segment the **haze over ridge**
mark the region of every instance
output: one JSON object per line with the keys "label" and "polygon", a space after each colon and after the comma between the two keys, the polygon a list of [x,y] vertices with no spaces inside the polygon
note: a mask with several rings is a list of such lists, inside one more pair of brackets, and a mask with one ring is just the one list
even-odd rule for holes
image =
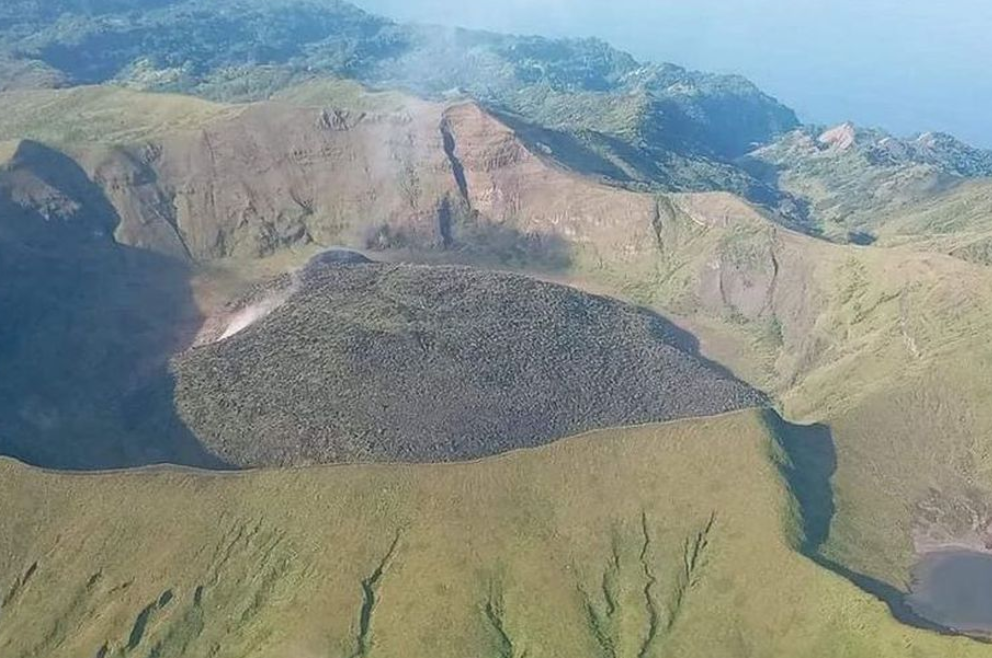
{"label": "haze over ridge", "polygon": [[975,0],[951,0],[945,3],[839,0],[801,0],[785,3],[780,0],[700,0],[690,3],[665,0],[510,0],[497,4],[448,0],[359,0],[361,7],[399,19],[553,36],[599,36],[643,59],[678,63],[704,70],[741,73],[798,111],[805,121],[829,124],[850,120],[907,135],[928,131],[947,131],[978,146],[992,147],[992,128],[981,109],[992,103],[992,79],[981,70],[992,57],[992,43],[986,37],[992,27],[992,5]]}

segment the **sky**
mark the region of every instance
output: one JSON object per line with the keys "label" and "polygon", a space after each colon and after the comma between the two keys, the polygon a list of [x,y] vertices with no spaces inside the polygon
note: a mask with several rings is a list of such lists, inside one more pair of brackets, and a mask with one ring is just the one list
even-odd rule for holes
{"label": "sky", "polygon": [[797,111],[805,122],[831,125],[848,120],[867,126],[881,127],[904,137],[927,131],[946,131],[982,147],[992,148],[992,0],[356,0],[363,8],[398,19],[489,29],[494,31],[552,36],[598,36],[644,60],[668,61],[705,71],[741,73]]}

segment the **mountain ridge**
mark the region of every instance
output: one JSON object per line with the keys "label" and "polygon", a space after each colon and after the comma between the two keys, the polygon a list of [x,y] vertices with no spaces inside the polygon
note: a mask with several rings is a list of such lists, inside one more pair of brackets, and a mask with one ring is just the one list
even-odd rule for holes
{"label": "mountain ridge", "polygon": [[[45,4],[24,0],[0,16],[7,28],[0,31],[0,89],[30,87],[32,72],[38,75],[36,86],[70,86],[82,83],[111,83],[148,90],[190,93],[220,101],[259,101],[326,75],[342,76],[376,88],[400,88],[439,102],[468,96],[495,113],[560,132],[586,151],[612,166],[600,169],[613,183],[633,189],[668,192],[730,190],[777,211],[785,224],[839,241],[863,241],[875,238],[874,229],[844,206],[853,196],[845,172],[823,174],[824,159],[812,148],[796,159],[794,130],[807,135],[816,127],[802,127],[794,112],[741,76],[699,73],[671,64],[644,63],[598,39],[554,39],[393,22],[337,0],[225,0],[206,11],[192,11],[189,0]],[[905,203],[951,182],[940,177],[976,178],[992,172],[992,156],[945,135],[928,133],[926,140],[879,139],[886,143],[864,151],[868,159],[831,165],[877,178]],[[921,159],[930,170],[893,169],[893,160]],[[863,190],[852,190],[859,203],[872,202]],[[826,198],[810,186],[827,185]]]}
{"label": "mountain ridge", "polygon": [[[194,93],[222,100],[259,100],[322,73],[339,75],[378,87],[399,87],[437,99],[456,93],[470,96],[490,108],[513,112],[532,122],[569,131],[605,153],[617,156],[605,137],[621,138],[643,172],[659,161],[680,169],[683,182],[661,180],[660,184],[689,190],[707,185],[705,177],[697,179],[695,168],[709,169],[798,124],[795,114],[741,77],[695,73],[671,64],[644,64],[599,40],[551,40],[538,37],[514,37],[467,30],[404,25],[370,15],[344,2],[226,0],[196,14],[189,2],[155,3],[148,12],[117,12],[97,16],[78,11],[82,5],[64,4],[68,10],[52,27],[36,18],[38,11],[11,11],[10,21],[26,21],[29,38],[8,27],[0,43],[15,58],[60,71],[69,84],[115,82],[152,90]],[[587,108],[581,115],[563,110],[576,102]],[[107,3],[105,10],[136,4]],[[643,174],[635,183],[656,184]],[[669,161],[675,152],[687,162]]]}
{"label": "mountain ridge", "polygon": [[832,128],[804,126],[749,154],[741,161],[744,168],[790,195],[801,207],[793,216],[803,230],[841,241],[872,241],[886,230],[885,222],[900,213],[911,213],[915,207],[936,195],[948,192],[970,180],[992,178],[992,151],[974,148],[944,133],[925,133],[903,140],[881,130],[861,128],[849,122]]}

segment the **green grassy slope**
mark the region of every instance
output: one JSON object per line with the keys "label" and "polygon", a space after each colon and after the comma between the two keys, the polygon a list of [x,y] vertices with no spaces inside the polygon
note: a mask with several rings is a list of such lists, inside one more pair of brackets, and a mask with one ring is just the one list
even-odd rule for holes
{"label": "green grassy slope", "polygon": [[992,333],[992,275],[986,267],[908,247],[860,247],[832,244],[782,229],[745,205],[720,197],[677,197],[659,222],[657,256],[621,266],[577,259],[583,280],[591,280],[682,320],[700,337],[704,354],[731,367],[743,379],[772,393],[787,418],[829,425],[837,453],[833,483],[836,511],[822,554],[846,567],[904,590],[916,548],[926,548],[919,538],[921,525],[942,538],[935,543],[962,543],[980,548],[990,532],[992,483],[988,470],[992,417],[983,411],[990,387],[988,334]]}
{"label": "green grassy slope", "polygon": [[879,244],[885,246],[907,244],[919,249],[949,254],[966,261],[982,265],[992,265],[992,182],[988,179],[978,179],[959,184],[946,191],[895,212],[889,212],[879,217]]}
{"label": "green grassy slope", "polygon": [[923,371],[876,391],[854,408],[829,420],[837,450],[837,471],[833,479],[836,513],[830,537],[821,549],[826,557],[862,574],[868,574],[905,589],[916,552],[952,545],[985,551],[992,518],[989,493],[992,489],[992,416],[987,401],[992,393],[992,354],[976,345],[929,364]]}
{"label": "green grassy slope", "polygon": [[986,232],[992,228],[992,183],[987,179],[977,179],[964,182],[943,193],[935,195],[909,207],[882,215],[877,222],[881,225],[880,237],[893,238],[902,235],[945,235],[966,234],[974,232]]}
{"label": "green grassy slope", "polygon": [[228,106],[185,96],[165,94],[146,94],[109,86],[97,86],[58,90],[35,90],[13,91],[0,94],[0,104],[4,109],[0,122],[0,140],[31,139],[57,147],[84,143],[108,145],[142,142],[170,133],[198,128],[210,120],[234,116],[240,109],[236,106]]}
{"label": "green grassy slope", "polygon": [[[946,134],[925,134],[910,140],[899,139],[878,130],[864,130],[847,123],[824,132],[808,127],[784,136],[772,144],[756,150],[744,159],[743,164],[757,176],[794,197],[805,229],[838,241],[864,242],[893,231],[889,224],[900,225],[903,230],[916,223],[916,230],[946,230],[948,225],[966,223],[953,216],[902,221],[904,215],[920,215],[947,196],[956,196],[958,187],[968,187],[971,181],[992,175],[992,152],[971,147]],[[955,208],[945,204],[944,211],[961,210],[966,202]]]}
{"label": "green grassy slope", "polygon": [[305,106],[325,107],[330,106],[356,112],[398,112],[418,102],[410,96],[396,91],[379,91],[371,90],[352,80],[329,77],[323,77],[290,86],[280,90],[272,96],[271,100]]}
{"label": "green grassy slope", "polygon": [[20,143],[18,140],[6,140],[4,141],[0,141],[0,167],[7,165],[16,154]]}
{"label": "green grassy slope", "polygon": [[589,435],[547,447],[475,463],[449,466],[346,466],[219,476],[173,471],[71,476],[34,471],[11,462],[0,463],[0,652],[7,658],[35,656],[335,657],[558,656],[573,658],[691,656],[938,657],[985,655],[986,646],[899,626],[881,604],[792,551],[793,509],[772,455],[780,454],[759,411],[731,416]]}
{"label": "green grassy slope", "polygon": [[[249,104],[215,102],[187,95],[164,93],[150,93],[109,85],[97,85],[58,89],[17,90],[0,92],[0,104],[5,109],[0,118],[0,141],[30,139],[54,146],[93,145],[113,146],[141,143],[200,128],[212,121],[236,118]],[[356,112],[387,113],[398,112],[418,102],[412,97],[398,93],[370,91],[353,81],[327,77],[288,86],[272,96],[274,101],[302,106],[327,107]]]}
{"label": "green grassy slope", "polygon": [[[729,362],[750,381],[778,395],[792,416],[810,418],[844,412],[864,396],[943,356],[967,349],[988,330],[991,322],[984,312],[992,300],[992,272],[950,257],[903,248],[867,248],[832,244],[779,227],[765,215],[730,195],[677,195],[661,199],[654,249],[626,262],[596,252],[591,259],[580,249],[572,260],[579,276],[603,282],[625,296],[683,318],[700,332],[718,361]],[[845,386],[830,386],[834,381],[847,381]]]}

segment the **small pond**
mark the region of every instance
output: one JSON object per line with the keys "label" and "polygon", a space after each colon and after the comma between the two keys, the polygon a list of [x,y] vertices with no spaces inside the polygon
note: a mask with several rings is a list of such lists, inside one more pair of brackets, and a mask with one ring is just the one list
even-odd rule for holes
{"label": "small pond", "polygon": [[961,550],[948,550],[925,555],[913,570],[913,584],[906,602],[919,616],[945,627],[962,632],[992,634],[992,554]]}

